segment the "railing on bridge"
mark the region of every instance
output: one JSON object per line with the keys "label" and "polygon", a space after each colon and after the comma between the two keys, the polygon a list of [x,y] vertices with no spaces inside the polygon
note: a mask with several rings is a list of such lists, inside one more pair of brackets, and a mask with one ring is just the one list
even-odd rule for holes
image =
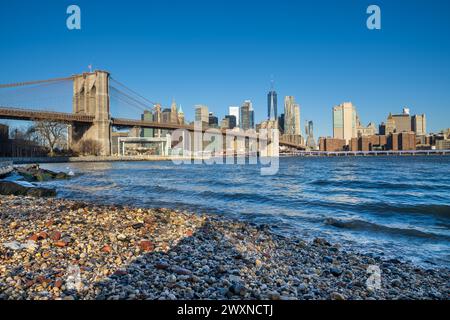
{"label": "railing on bridge", "polygon": [[0,118],[4,118],[14,120],[26,120],[30,121],[37,120],[45,120],[67,122],[71,122],[92,123],[94,119],[94,116],[88,115],[81,115],[69,113],[47,111],[33,110],[32,109],[18,108],[17,107],[11,108],[0,106]]}

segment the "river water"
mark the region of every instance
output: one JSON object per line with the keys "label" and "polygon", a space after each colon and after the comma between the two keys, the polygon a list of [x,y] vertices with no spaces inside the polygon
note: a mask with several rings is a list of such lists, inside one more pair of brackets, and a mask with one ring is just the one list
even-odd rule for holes
{"label": "river water", "polygon": [[429,266],[450,267],[450,157],[433,156],[429,157],[395,157],[281,158],[278,175],[262,176],[258,165],[177,165],[170,162],[130,162],[47,164],[42,167],[54,170],[75,172],[76,176],[70,180],[43,183],[57,188],[59,197],[101,203],[148,207],[165,207],[188,210],[192,212],[219,214],[252,222],[269,224],[274,231],[288,236],[295,235],[309,239],[319,236],[363,252]]}

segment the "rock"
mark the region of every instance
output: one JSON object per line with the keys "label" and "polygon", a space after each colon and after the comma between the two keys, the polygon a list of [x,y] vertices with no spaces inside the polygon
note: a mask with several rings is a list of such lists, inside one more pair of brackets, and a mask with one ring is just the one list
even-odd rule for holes
{"label": "rock", "polygon": [[37,234],[38,240],[43,240],[48,238],[48,234],[45,232],[41,232]]}
{"label": "rock", "polygon": [[313,241],[314,244],[321,246],[330,246],[330,243],[324,239],[322,238],[315,238]]}
{"label": "rock", "polygon": [[330,270],[329,270],[332,275],[336,277],[340,276],[342,274],[342,270],[336,267],[331,267]]}
{"label": "rock", "polygon": [[112,252],[112,248],[108,245],[106,245],[100,250],[105,253],[110,253]]}
{"label": "rock", "polygon": [[66,242],[62,241],[56,241],[55,243],[54,241],[54,246],[62,248],[66,246],[67,244]]}
{"label": "rock", "polygon": [[61,239],[61,233],[57,231],[52,231],[49,236],[50,239],[54,241],[57,241]]}
{"label": "rock", "polygon": [[268,298],[271,300],[280,300],[281,298],[280,292],[279,294],[277,291],[272,291],[268,293]]}
{"label": "rock", "polygon": [[323,261],[324,259],[324,262],[328,263],[332,263],[333,262],[333,258],[329,256],[324,256]]}
{"label": "rock", "polygon": [[122,276],[127,275],[127,274],[126,270],[120,269],[116,270],[113,274],[115,276],[120,276],[118,277]]}
{"label": "rock", "polygon": [[127,236],[123,234],[119,234],[118,236],[117,234],[117,240],[124,242],[128,240]]}
{"label": "rock", "polygon": [[137,224],[133,224],[132,227],[132,228],[136,230],[144,227],[144,223],[135,223]]}
{"label": "rock", "polygon": [[155,264],[155,268],[161,270],[165,270],[169,268],[170,266],[167,262],[163,261],[160,261]]}
{"label": "rock", "polygon": [[187,230],[185,233],[185,234],[187,237],[191,237],[193,235],[193,231],[191,230]]}
{"label": "rock", "polygon": [[396,287],[401,287],[402,283],[403,282],[399,279],[397,278],[391,281],[391,286]]}
{"label": "rock", "polygon": [[150,241],[144,240],[140,242],[139,246],[141,250],[141,251],[146,252],[150,252],[154,250],[154,244]]}
{"label": "rock", "polygon": [[36,242],[40,239],[39,238],[37,234],[34,234],[28,238],[28,240]]}
{"label": "rock", "polygon": [[10,223],[9,228],[14,230],[15,229],[18,227],[18,223],[15,221],[14,221]]}
{"label": "rock", "polygon": [[68,179],[69,177],[69,175],[63,172],[61,172],[57,173],[54,177],[56,179],[62,180],[63,179]]}
{"label": "rock", "polygon": [[3,246],[6,248],[13,250],[18,250],[22,249],[22,245],[18,242],[16,241],[11,242],[3,243]]}
{"label": "rock", "polygon": [[167,282],[171,283],[175,283],[177,281],[177,277],[174,275],[172,274],[167,277]]}
{"label": "rock", "polygon": [[193,272],[189,270],[181,267],[176,267],[172,268],[172,270],[175,274],[176,273],[182,275],[189,275]]}
{"label": "rock", "polygon": [[41,169],[38,164],[35,164],[17,168],[16,172],[22,176],[26,181],[33,182],[37,181],[40,182],[58,179],[68,179],[69,175],[63,172],[53,172],[49,170]]}
{"label": "rock", "polygon": [[299,283],[298,290],[299,291],[302,293],[306,293],[308,291],[308,287],[305,283],[301,283],[300,285]]}
{"label": "rock", "polygon": [[241,296],[245,296],[247,290],[242,284],[238,283],[237,283],[230,286],[229,291],[234,294],[237,295]]}
{"label": "rock", "polygon": [[56,189],[49,189],[38,187],[27,187],[14,182],[6,181],[0,181],[0,195],[10,195],[21,196],[44,197],[52,197],[56,196]]}
{"label": "rock", "polygon": [[346,300],[344,296],[341,294],[337,292],[333,292],[332,294],[331,292],[330,299],[333,300]]}

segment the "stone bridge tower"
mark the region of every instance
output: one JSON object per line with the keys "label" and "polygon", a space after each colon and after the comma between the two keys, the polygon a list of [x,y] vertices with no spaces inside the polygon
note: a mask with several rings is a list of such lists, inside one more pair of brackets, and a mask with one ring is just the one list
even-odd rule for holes
{"label": "stone bridge tower", "polygon": [[93,123],[86,125],[77,124],[71,126],[69,133],[70,146],[76,150],[83,141],[90,140],[96,141],[100,149],[100,155],[108,156],[111,155],[111,133],[112,129],[110,112],[109,89],[109,73],[105,71],[97,71],[90,73],[85,73],[75,76],[73,82],[73,114],[90,115],[94,117]]}

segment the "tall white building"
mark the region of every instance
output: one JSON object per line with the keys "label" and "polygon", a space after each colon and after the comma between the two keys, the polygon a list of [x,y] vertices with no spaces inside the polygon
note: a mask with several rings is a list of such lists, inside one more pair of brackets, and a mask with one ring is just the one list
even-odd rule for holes
{"label": "tall white building", "polygon": [[236,126],[239,127],[240,123],[240,107],[236,106],[230,106],[229,109],[229,115],[235,116],[236,120]]}
{"label": "tall white building", "polygon": [[357,118],[358,118],[356,109],[354,105],[350,102],[346,102],[333,108],[333,137],[337,139],[341,139],[345,140],[348,145],[351,139],[357,137],[357,125],[358,123]]}

